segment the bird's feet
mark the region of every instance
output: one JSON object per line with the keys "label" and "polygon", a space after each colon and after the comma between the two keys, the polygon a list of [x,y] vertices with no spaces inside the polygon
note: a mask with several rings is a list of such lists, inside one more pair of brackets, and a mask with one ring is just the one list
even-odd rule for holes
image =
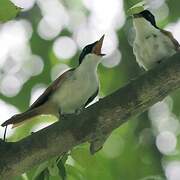
{"label": "bird's feet", "polygon": [[78,115],[83,111],[84,107],[80,107],[82,108],[77,109],[73,112],[68,114],[61,114],[60,110],[59,112],[59,116],[63,121],[63,119],[67,119],[75,115]]}

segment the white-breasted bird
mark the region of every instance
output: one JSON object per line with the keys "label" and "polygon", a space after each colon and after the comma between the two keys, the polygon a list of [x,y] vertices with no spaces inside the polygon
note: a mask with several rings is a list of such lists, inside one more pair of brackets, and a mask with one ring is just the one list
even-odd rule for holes
{"label": "white-breasted bird", "polygon": [[173,55],[178,51],[180,50],[180,45],[176,39],[173,36],[171,32],[161,29],[157,27],[154,15],[148,10],[145,10],[141,12],[133,15],[133,25],[135,29],[135,35],[136,33],[135,39],[133,45],[133,52],[136,57],[136,60],[140,67],[142,67],[146,70],[150,69],[158,64],[163,60]]}
{"label": "white-breasted bird", "polygon": [[60,115],[65,114],[70,114],[75,113],[83,108],[87,105],[97,96],[99,88],[99,82],[97,72],[97,68],[102,59],[103,53],[102,55],[101,50],[104,38],[104,34],[101,39],[91,44],[86,46],[82,51],[79,58],[79,65],[77,68],[68,70],[56,79],[45,91],[30,107],[28,110],[23,113],[19,114],[13,116],[2,124],[1,126],[6,126],[13,123],[13,127],[19,126],[19,125],[36,116],[41,115],[48,115],[50,114],[55,116],[59,119]]}

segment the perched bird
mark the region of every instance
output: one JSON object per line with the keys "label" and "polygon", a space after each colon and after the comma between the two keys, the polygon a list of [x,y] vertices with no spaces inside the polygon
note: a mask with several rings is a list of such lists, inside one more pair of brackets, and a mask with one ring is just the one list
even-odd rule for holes
{"label": "perched bird", "polygon": [[176,52],[180,50],[180,45],[178,42],[169,31],[164,30],[157,27],[154,15],[149,11],[145,10],[141,12],[133,15],[133,25],[135,29],[136,36],[133,45],[133,50],[135,57],[136,55],[136,60],[140,67],[142,67],[146,70],[150,69],[161,62],[163,60],[175,54]]}
{"label": "perched bird", "polygon": [[104,34],[101,39],[91,44],[86,46],[82,51],[79,58],[79,65],[77,68],[68,70],[56,79],[45,91],[30,107],[28,110],[23,113],[19,114],[13,116],[2,124],[1,126],[6,126],[13,123],[13,127],[19,126],[19,125],[36,116],[41,115],[46,115],[50,114],[55,116],[59,119],[62,114],[69,114],[76,113],[87,105],[97,96],[99,88],[99,83],[98,79],[97,70],[98,65],[102,60],[102,56],[105,55],[101,53],[101,50],[104,38]]}

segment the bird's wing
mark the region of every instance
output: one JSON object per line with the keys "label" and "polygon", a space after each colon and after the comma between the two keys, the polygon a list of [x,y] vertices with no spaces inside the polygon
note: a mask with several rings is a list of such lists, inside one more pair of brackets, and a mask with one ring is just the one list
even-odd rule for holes
{"label": "bird's wing", "polygon": [[166,30],[160,29],[161,32],[169,37],[172,41],[175,47],[175,50],[178,51],[180,50],[180,46],[179,42],[175,39],[171,32],[170,32]]}
{"label": "bird's wing", "polygon": [[38,99],[30,106],[29,110],[31,110],[40,106],[46,102],[53,93],[53,92],[57,91],[55,90],[60,87],[66,78],[70,76],[74,70],[75,69],[71,69],[67,71],[61,75],[55,80],[50,84],[50,85]]}

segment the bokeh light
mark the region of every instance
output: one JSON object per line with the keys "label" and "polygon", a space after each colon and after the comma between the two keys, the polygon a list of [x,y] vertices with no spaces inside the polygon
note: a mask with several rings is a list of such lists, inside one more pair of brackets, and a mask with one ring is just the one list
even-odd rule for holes
{"label": "bokeh light", "polygon": [[145,0],[145,2],[149,5],[147,6],[151,9],[157,9],[164,5],[165,1],[166,0]]}
{"label": "bokeh light", "polygon": [[168,154],[173,153],[171,152],[175,151],[176,146],[177,142],[176,136],[172,133],[167,131],[163,131],[165,132],[162,132],[157,136],[156,141],[156,145],[160,152],[167,155]]}
{"label": "bokeh light", "polygon": [[168,121],[171,114],[171,112],[168,105],[166,101],[162,101],[158,103],[157,103],[150,108],[148,114],[150,119],[151,119],[153,127],[159,132],[160,131],[162,130],[160,128],[159,130],[159,125],[160,127],[162,123],[163,124]]}
{"label": "bokeh light", "polygon": [[[124,24],[125,16],[123,8],[123,1],[121,0],[113,0],[109,1],[99,0],[84,0],[84,5],[91,11],[90,22],[94,27],[96,29],[98,29],[102,31],[112,29],[117,29],[121,27]],[[111,11],[108,10],[111,9]]]}
{"label": "bokeh light", "polygon": [[120,156],[124,149],[124,141],[120,136],[116,135],[113,135],[109,137],[109,138],[104,145],[103,149],[104,155],[108,157],[109,158],[116,158]]}
{"label": "bokeh light", "polygon": [[37,55],[33,55],[29,57],[28,61],[25,62],[23,66],[23,71],[30,76],[35,76],[40,74],[43,70],[44,65],[43,61],[41,57]]}
{"label": "bokeh light", "polygon": [[51,71],[51,77],[52,81],[53,81],[62,74],[69,69],[71,68],[67,65],[65,64],[59,64],[55,66],[54,66]]}
{"label": "bokeh light", "polygon": [[166,178],[167,176],[168,180],[179,180],[180,178],[180,162],[178,161],[173,161],[171,162],[170,162],[166,165],[165,170]]}
{"label": "bokeh light", "polygon": [[29,43],[29,41],[32,35],[32,26],[30,22],[26,20],[22,19],[17,21],[13,20],[3,24],[0,28],[0,47],[2,48],[0,52],[0,66],[1,70],[3,73],[0,79],[0,90],[3,95],[10,97],[16,96],[20,91],[24,83],[32,76],[33,76],[37,75],[41,73],[43,69],[43,62],[41,58],[39,56],[32,54],[31,49]]}
{"label": "bokeh light", "polygon": [[60,37],[54,41],[53,48],[53,50],[56,56],[60,59],[67,59],[67,60],[71,58],[76,54],[77,48],[75,42],[74,43],[73,39],[70,38],[65,36],[62,36]]}
{"label": "bokeh light", "polygon": [[[1,124],[6,120],[12,116],[12,115],[20,113],[19,112],[19,111],[16,107],[1,100],[0,101],[0,105],[1,113],[0,124]],[[11,125],[9,128],[8,126],[7,137],[8,137],[14,133],[14,131],[9,129],[11,129]],[[4,127],[0,126],[0,138],[3,138],[4,132]]]}
{"label": "bokeh light", "polygon": [[0,89],[2,94],[9,97],[12,97],[17,95],[21,89],[22,83],[16,76],[8,75],[6,76],[5,76],[2,80],[0,84]]}
{"label": "bokeh light", "polygon": [[166,29],[170,31],[170,33],[171,31],[176,40],[180,43],[180,32],[179,34],[180,26],[180,20],[175,23],[172,23],[167,26]]}
{"label": "bokeh light", "polygon": [[104,58],[102,62],[103,66],[107,67],[108,68],[112,68],[116,66],[120,63],[121,59],[121,52],[118,50],[117,50],[112,53],[114,54],[111,54],[111,55]]}
{"label": "bokeh light", "polygon": [[46,40],[50,40],[54,38],[61,32],[62,28],[61,22],[60,24],[56,19],[53,18],[55,17],[44,16],[41,20],[38,25],[38,29],[37,30],[41,38],[45,39]]}
{"label": "bokeh light", "polygon": [[37,0],[11,0],[15,5],[23,9],[22,10],[22,11],[26,11],[31,9],[34,5],[36,1]]}
{"label": "bokeh light", "polygon": [[46,40],[50,40],[56,37],[61,31],[61,30],[69,24],[69,17],[66,9],[59,0],[37,0],[37,3],[41,11],[41,13],[43,17],[40,21],[38,25],[38,29],[37,30],[41,38],[45,39]]}
{"label": "bokeh light", "polygon": [[38,98],[45,90],[47,87],[43,84],[38,84],[32,88],[30,102],[29,104],[32,105]]}

